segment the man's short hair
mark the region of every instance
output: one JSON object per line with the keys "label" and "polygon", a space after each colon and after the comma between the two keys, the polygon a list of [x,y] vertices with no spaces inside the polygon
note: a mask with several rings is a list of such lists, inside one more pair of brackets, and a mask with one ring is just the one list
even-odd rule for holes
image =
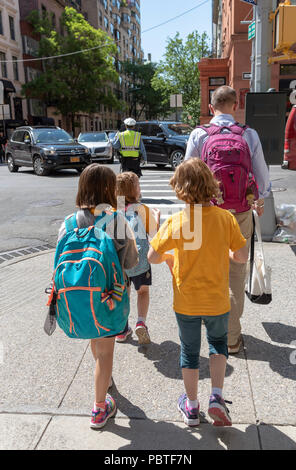
{"label": "man's short hair", "polygon": [[237,98],[236,91],[232,88],[229,86],[224,85],[216,89],[212,95],[211,102],[212,106],[216,109],[220,110],[220,109],[225,107],[225,105],[231,105],[236,103],[237,102]]}

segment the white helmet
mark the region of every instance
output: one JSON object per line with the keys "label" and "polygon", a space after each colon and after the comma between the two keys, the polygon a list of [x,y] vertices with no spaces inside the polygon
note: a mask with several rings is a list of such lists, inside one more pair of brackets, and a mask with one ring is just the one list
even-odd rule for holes
{"label": "white helmet", "polygon": [[129,127],[132,127],[136,125],[136,121],[132,118],[128,118],[124,120],[124,124]]}

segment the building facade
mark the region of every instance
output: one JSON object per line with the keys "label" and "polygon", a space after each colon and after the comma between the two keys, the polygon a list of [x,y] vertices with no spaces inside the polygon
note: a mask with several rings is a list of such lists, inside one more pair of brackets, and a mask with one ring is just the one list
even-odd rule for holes
{"label": "building facade", "polygon": [[[33,34],[32,26],[27,20],[28,14],[33,10],[37,10],[42,14],[47,13],[52,20],[53,27],[61,33],[60,18],[66,5],[71,6],[84,15],[85,19],[94,27],[108,33],[116,43],[118,52],[115,62],[117,70],[120,76],[120,83],[112,86],[114,94],[120,99],[129,103],[132,98],[130,91],[130,85],[123,75],[121,68],[121,62],[125,60],[136,60],[144,58],[141,48],[140,0],[127,0],[123,1],[117,0],[19,0],[20,8],[20,25],[23,47],[24,69],[25,83],[31,81],[37,74],[42,73],[41,61],[29,61],[38,55],[38,37]],[[81,113],[76,116],[76,121],[81,124],[76,131],[94,131],[106,129],[118,129],[126,111],[118,111],[104,105],[100,105],[96,113],[89,115],[85,113]],[[55,124],[69,130],[71,126],[66,117],[56,114],[55,108],[45,106],[40,100],[27,99],[29,124]]]}
{"label": "building facade", "polygon": [[[230,0],[212,0],[212,6],[213,42],[212,47],[213,55],[211,59],[206,58],[201,60],[198,65],[200,74],[201,86],[201,123],[207,123],[211,118],[208,107],[212,93],[216,87],[225,84],[229,85],[236,90],[238,97],[238,109],[234,118],[243,123],[245,119],[245,98],[248,91],[265,92],[270,88],[287,93],[287,114],[290,108],[289,95],[292,90],[293,82],[296,78],[296,0],[261,0],[256,7],[244,1]],[[248,30],[253,22],[254,32],[249,37]]]}
{"label": "building facade", "polygon": [[21,92],[21,86],[24,81],[24,72],[22,63],[17,61],[22,61],[22,46],[20,29],[19,0],[0,0],[0,79],[1,85],[0,130],[9,136],[13,128],[22,124],[27,115],[26,101],[22,99]]}
{"label": "building facade", "polygon": [[[85,16],[94,28],[101,29],[110,35],[116,44],[118,53],[116,59],[116,68],[120,77],[119,84],[113,86],[113,93],[129,107],[133,100],[133,95],[132,93],[133,85],[123,73],[122,67],[121,63],[128,60],[132,61],[143,60],[143,52],[141,48],[141,29],[140,0],[126,0],[125,2],[118,0],[82,0],[82,6]],[[117,129],[125,116],[126,111],[122,110],[120,111],[101,105],[101,108],[96,117],[100,129]]]}
{"label": "building facade", "polygon": [[199,68],[201,84],[201,123],[208,123],[211,118],[210,112],[208,106],[210,102],[211,95],[216,88],[222,85],[228,85],[234,88],[237,92],[239,104],[235,117],[239,122],[244,122],[245,116],[245,95],[250,90],[251,64],[250,60],[252,52],[252,46],[251,41],[248,41],[248,24],[242,23],[243,20],[253,16],[253,8],[250,4],[235,0],[213,0],[212,4],[213,42],[212,46],[213,54],[213,58],[204,58],[199,63]]}

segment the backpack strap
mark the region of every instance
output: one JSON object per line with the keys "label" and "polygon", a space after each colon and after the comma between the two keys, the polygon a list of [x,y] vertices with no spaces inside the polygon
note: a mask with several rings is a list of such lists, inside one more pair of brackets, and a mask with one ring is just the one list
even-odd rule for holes
{"label": "backpack strap", "polygon": [[235,134],[240,135],[242,136],[248,127],[247,125],[240,124],[239,122],[235,122],[231,127],[230,125],[231,132]]}
{"label": "backpack strap", "polygon": [[221,131],[222,128],[221,127],[214,124],[208,124],[203,126],[199,126],[197,127],[203,130],[207,133],[209,137],[214,135],[218,135]]}
{"label": "backpack strap", "polygon": [[76,213],[73,214],[65,218],[64,222],[65,224],[65,228],[67,233],[74,231],[77,227],[78,228],[76,217]]}

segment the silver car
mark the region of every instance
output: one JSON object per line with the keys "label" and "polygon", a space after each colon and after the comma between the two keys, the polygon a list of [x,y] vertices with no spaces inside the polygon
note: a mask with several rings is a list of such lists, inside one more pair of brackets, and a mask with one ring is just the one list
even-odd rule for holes
{"label": "silver car", "polygon": [[114,154],[111,143],[106,132],[83,132],[79,134],[77,141],[82,145],[86,147],[90,150],[92,162],[98,162],[105,161],[109,163],[114,163]]}

